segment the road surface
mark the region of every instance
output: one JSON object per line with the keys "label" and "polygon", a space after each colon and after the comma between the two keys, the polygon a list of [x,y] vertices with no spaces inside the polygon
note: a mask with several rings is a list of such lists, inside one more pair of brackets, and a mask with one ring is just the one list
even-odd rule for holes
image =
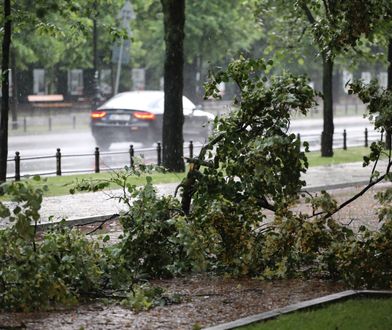
{"label": "road surface", "polygon": [[[9,157],[8,170],[9,176],[14,176],[14,156],[17,150],[21,155],[21,174],[56,174],[56,151],[59,147],[62,155],[61,164],[63,174],[70,172],[84,172],[93,171],[95,164],[94,152],[96,145],[90,130],[79,132],[55,133],[49,132],[45,134],[9,136]],[[380,138],[380,134],[373,131],[372,126],[366,119],[359,117],[335,118],[335,125],[334,146],[340,149],[343,145],[343,129],[347,130],[347,146],[364,146],[364,128],[368,129],[370,142]],[[310,150],[320,150],[320,137],[322,129],[322,119],[317,119],[292,120],[290,132],[301,135],[301,140],[310,142]],[[108,152],[101,152],[100,165],[101,170],[120,168],[130,163],[129,148],[131,141],[122,143],[116,143],[112,145]],[[142,145],[134,143],[136,155],[143,155],[148,162],[156,162],[157,153],[156,148],[142,149]],[[189,156],[188,145],[189,141],[184,144],[184,155]],[[40,159],[30,159],[42,156],[48,156]]]}

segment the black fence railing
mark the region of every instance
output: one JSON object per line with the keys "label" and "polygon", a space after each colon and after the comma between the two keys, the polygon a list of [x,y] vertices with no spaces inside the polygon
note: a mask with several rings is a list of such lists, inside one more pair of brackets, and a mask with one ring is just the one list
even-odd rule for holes
{"label": "black fence railing", "polygon": [[[132,144],[127,151],[113,151],[101,152],[97,146],[93,153],[73,154],[62,154],[61,149],[57,148],[56,153],[52,155],[29,157],[22,157],[21,153],[17,151],[15,154],[14,158],[9,158],[8,162],[14,164],[14,175],[8,177],[8,179],[13,179],[16,181],[20,181],[22,177],[28,177],[33,175],[52,176],[62,176],[63,174],[86,173],[100,173],[102,170],[102,163],[103,157],[112,157],[126,154],[129,160],[122,162],[121,166],[116,166],[106,167],[105,171],[122,169],[125,166],[135,167],[135,157],[140,156],[143,158],[145,153],[150,153],[150,158],[144,161],[150,163],[154,163],[161,167],[162,163],[162,147],[160,141],[155,148],[149,148],[135,149]],[[82,157],[93,158],[93,168],[81,169],[76,169],[66,170],[63,165],[63,161],[69,158],[77,159],[84,158]],[[22,173],[22,165],[30,161],[43,161],[47,164],[49,160],[54,160],[54,167],[52,171],[28,170],[24,171],[27,173]],[[190,141],[189,145],[184,147],[184,154],[187,149],[188,153],[189,158],[193,158],[194,148],[193,141]]]}
{"label": "black fence railing", "polygon": [[[361,147],[359,146],[369,147],[370,142],[380,141],[386,143],[384,136],[386,134],[380,133],[375,131],[369,132],[368,128],[365,128],[362,134],[357,131],[353,132],[349,132],[345,129],[339,132],[335,132],[333,136],[333,140],[334,148],[342,148],[343,150],[347,150],[350,142],[350,147]],[[320,146],[323,139],[323,131],[321,134],[317,133],[318,134],[302,134],[304,135],[297,134],[297,138],[302,138],[303,140],[308,142],[311,147],[311,151],[315,151],[314,146]]]}
{"label": "black fence railing", "polygon": [[[150,153],[149,159],[144,160],[149,163],[154,163],[161,167],[162,163],[162,147],[160,142],[155,148],[134,149],[134,145],[130,145],[128,151],[108,151],[102,152],[97,146],[93,153],[75,154],[62,154],[61,149],[57,149],[54,155],[27,157],[22,157],[21,153],[16,150],[14,158],[8,158],[8,162],[12,164],[14,168],[14,173],[7,178],[19,181],[22,177],[26,177],[34,175],[51,176],[60,176],[64,174],[87,173],[99,173],[103,171],[117,170],[123,168],[127,165],[134,168],[135,162],[135,157],[140,156],[143,158],[146,153]],[[94,160],[88,163],[87,168],[75,168],[75,161],[70,164],[72,169],[64,168],[63,161],[70,159],[80,159],[84,157]],[[368,148],[370,140],[374,141],[376,140],[383,141],[383,134],[374,134],[370,135],[366,127],[363,136],[359,138],[361,142],[358,144]],[[349,134],[344,129],[341,140],[340,134],[335,134],[334,142],[338,143],[338,147],[347,150],[348,146],[348,140]],[[183,148],[188,150],[187,154],[189,158],[193,158],[195,147],[192,140],[188,145]],[[35,161],[37,165],[26,170],[22,170],[22,165],[30,161]],[[115,158],[116,166],[108,166],[103,159],[106,157]],[[52,159],[56,160],[52,168],[48,163]],[[304,136],[304,140],[308,140],[309,136]],[[298,133],[298,139],[302,137]],[[358,141],[358,135],[354,136]],[[122,161],[118,158],[122,155]],[[44,164],[38,164],[40,162],[44,162]],[[106,165],[104,169],[102,165]],[[47,168],[46,172],[43,168]],[[127,160],[123,157],[126,156]]]}

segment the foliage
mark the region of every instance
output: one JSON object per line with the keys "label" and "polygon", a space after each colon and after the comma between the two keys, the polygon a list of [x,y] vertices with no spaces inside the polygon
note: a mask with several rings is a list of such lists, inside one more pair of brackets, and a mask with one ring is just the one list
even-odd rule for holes
{"label": "foliage", "polygon": [[[365,230],[358,234],[333,220],[332,215],[349,202],[340,205],[326,192],[313,196],[309,194],[304,201],[313,209],[311,214],[294,213],[291,209],[298,200],[298,194],[301,187],[300,173],[306,171],[307,161],[295,137],[287,135],[291,109],[298,108],[305,112],[311,101],[312,92],[307,93],[306,87],[296,89],[291,87],[302,85],[293,76],[271,77],[260,75],[260,71],[268,72],[269,68],[263,60],[255,61],[242,59],[232,63],[227,70],[212,76],[212,83],[206,85],[207,95],[218,95],[217,85],[222,81],[234,80],[240,88],[241,94],[237,99],[239,110],[228,117],[216,121],[216,134],[205,148],[212,151],[204,161],[203,149],[196,163],[206,167],[204,171],[192,170],[182,185],[193,182],[195,191],[190,218],[204,230],[205,235],[212,243],[209,248],[217,261],[209,264],[233,274],[258,273],[267,278],[318,274],[345,280],[349,286],[389,287],[389,226],[387,220],[382,226],[380,232]],[[388,114],[390,105],[388,92],[380,92],[376,87],[353,86],[360,97],[370,103],[369,112],[376,117],[375,127],[387,130],[391,127]],[[390,192],[378,194],[383,204],[379,217],[385,221],[390,213]],[[384,149],[383,144],[373,144],[369,158],[365,158],[365,163],[377,162]],[[389,152],[389,164],[385,175],[381,176],[374,167],[370,184],[362,193],[381,179],[390,177],[389,172],[391,158]],[[275,213],[273,222],[266,222],[266,209]],[[285,164],[291,164],[286,172]]]}
{"label": "foliage", "polygon": [[159,287],[153,287],[147,284],[148,285],[141,285],[134,289],[128,294],[126,298],[121,301],[122,306],[130,308],[136,312],[139,312],[144,310],[148,310],[154,307],[158,306],[162,306],[172,304],[180,303],[181,300],[179,295],[167,295],[163,289]]}
{"label": "foliage", "polygon": [[129,177],[141,175],[155,170],[162,171],[159,167],[141,164],[131,168],[127,168],[123,171],[113,173],[112,177],[104,181],[100,180],[81,180],[74,189],[81,191],[96,191],[104,188],[110,184],[114,184],[122,188],[122,194],[112,197],[127,206],[126,211],[120,213],[120,221],[124,230],[124,237],[120,244],[116,247],[118,255],[123,261],[123,265],[134,278],[141,278],[159,276],[170,276],[177,275],[190,270],[203,268],[204,259],[200,252],[201,247],[197,243],[197,238],[190,222],[183,215],[179,201],[171,196],[159,196],[152,184],[152,177],[146,176],[146,185],[139,187],[129,181]]}
{"label": "foliage", "polygon": [[[19,0],[13,1],[13,38],[12,42],[17,58],[16,63],[18,70],[27,70],[32,64],[47,69],[51,83],[56,83],[56,69],[93,68],[93,19],[96,18],[98,31],[98,54],[100,67],[111,68],[113,44],[124,34],[116,18],[125,1],[113,0],[43,1],[33,1]],[[206,3],[198,1],[188,1],[186,8],[186,51],[187,63],[199,57],[201,74],[205,76],[209,62],[224,64],[226,55],[232,56],[242,49],[249,49],[251,44],[258,36],[258,24],[252,19],[248,19],[252,14],[251,6],[245,5],[245,1],[221,1]],[[162,58],[164,53],[162,14],[162,8],[159,0],[134,0],[132,3],[137,17],[131,22],[132,37],[130,51],[130,63],[123,72],[130,75],[130,68],[142,68],[148,69],[147,82],[153,90],[159,88],[159,80],[163,72]],[[225,31],[223,38],[220,31]],[[193,75],[194,84],[197,78]],[[132,87],[127,83],[127,88]],[[225,53],[220,52],[225,49]]]}
{"label": "foliage", "polygon": [[332,219],[326,219],[322,217],[316,217],[312,219],[303,214],[295,215],[290,212],[282,216],[277,216],[271,226],[272,230],[265,235],[265,241],[262,247],[263,257],[266,263],[265,268],[262,274],[263,278],[283,278],[297,276],[313,276],[316,274],[324,276],[328,274],[330,277],[330,256],[329,251],[333,242],[338,242],[345,239],[347,235],[351,235],[352,231],[339,225]]}
{"label": "foliage", "polygon": [[334,265],[330,265],[331,267],[330,272],[350,286],[355,288],[392,289],[392,283],[391,279],[392,271],[392,265],[391,261],[392,253],[392,222],[390,221],[384,223],[378,231],[371,231],[363,226],[359,230],[358,235],[343,241],[334,241],[330,251],[333,256]]}
{"label": "foliage", "polygon": [[183,244],[178,238],[179,233],[177,228],[176,223],[181,220],[181,214],[179,201],[171,196],[157,196],[156,191],[151,182],[151,178],[148,177],[146,185],[142,188],[130,192],[133,199],[132,206],[126,213],[121,214],[120,221],[124,228],[125,235],[122,247],[122,254],[129,265],[129,269],[140,276],[169,276],[189,269],[185,257],[186,256]]}
{"label": "foliage", "polygon": [[[275,0],[259,0],[258,5],[258,12],[262,20],[267,22],[268,35],[272,35],[272,43],[267,48],[295,59],[296,50],[304,45],[306,51],[300,50],[299,55],[299,64],[304,63],[303,59],[309,51],[309,45],[314,48],[313,59],[316,54],[322,59],[323,123],[323,137],[321,145],[321,155],[330,158],[333,154],[333,134],[334,130],[333,117],[333,68],[335,60],[339,56],[343,58],[344,63],[348,62],[345,58],[350,57],[351,63],[365,54],[373,51],[374,47],[362,46],[369,43],[369,39],[373,39],[374,34],[381,22],[390,20],[390,4],[383,0],[365,1],[296,0],[287,1]],[[287,42],[279,42],[283,39]]]}
{"label": "foliage", "polygon": [[[306,200],[313,207],[312,220],[305,218],[301,222],[301,217],[288,217],[276,227],[276,219],[273,227],[272,236],[268,233],[266,239],[267,245],[263,247],[265,252],[269,253],[266,260],[273,261],[272,271],[269,265],[264,274],[275,276],[284,276],[292,274],[299,270],[309,269],[316,266],[323,272],[333,278],[342,280],[348,285],[355,288],[391,288],[391,233],[392,195],[390,187],[375,194],[381,205],[379,212],[380,228],[376,230],[371,230],[364,226],[360,227],[358,232],[354,232],[344,226],[339,225],[332,220],[331,215],[348,202],[338,205],[325,191],[319,196],[311,197]],[[374,122],[375,128],[388,133],[391,129],[390,100],[390,92],[382,89],[373,81],[368,85],[358,82],[350,83],[350,93],[358,94],[359,98],[368,106],[368,115]],[[374,163],[369,184],[357,197],[364,193],[373,185],[384,180],[390,181],[391,155],[384,143],[375,143],[371,145],[370,155],[364,157],[364,166]],[[377,171],[377,165],[381,155],[386,155],[387,165],[384,175]]]}
{"label": "foliage", "polygon": [[240,201],[237,203],[220,196],[204,203],[196,203],[193,207],[191,218],[203,240],[204,244],[199,245],[204,248],[203,254],[208,266],[208,269],[220,273],[225,273],[235,275],[244,275],[257,273],[260,268],[261,259],[258,253],[257,245],[259,236],[257,230],[263,220],[264,216],[260,211],[256,201]]}
{"label": "foliage", "polygon": [[[238,110],[215,121],[216,131],[211,139],[201,150],[199,157],[191,160],[190,171],[182,183],[183,201],[171,196],[159,196],[148,174],[144,187],[138,187],[128,179],[132,176],[141,176],[162,169],[136,162],[134,167],[115,172],[106,180],[79,180],[73,191],[98,191],[114,184],[121,188],[120,194],[110,195],[127,208],[119,216],[125,232],[120,242],[106,247],[109,236],[105,236],[102,242],[87,239],[80,233],[62,226],[38,236],[37,227],[44,188],[35,188],[25,182],[4,183],[0,187],[0,195],[9,194],[11,202],[0,202],[0,218],[13,224],[0,231],[0,309],[29,310],[50,307],[57,304],[70,305],[88,296],[107,296],[108,291],[122,300],[122,305],[140,311],[159,305],[178,302],[180,297],[167,295],[161,289],[149,286],[145,281],[150,278],[176,276],[196,271],[210,271],[237,276],[250,275],[268,279],[301,276],[320,276],[343,281],[353,288],[391,288],[392,250],[392,189],[387,189],[377,194],[381,207],[379,211],[380,229],[374,231],[362,226],[357,233],[334,220],[332,215],[381,180],[390,180],[391,154],[382,143],[372,145],[370,155],[364,159],[365,166],[374,163],[370,184],[346,203],[339,204],[325,191],[315,195],[301,191],[305,183],[301,179],[301,174],[307,170],[308,163],[298,138],[288,133],[291,113],[297,110],[305,113],[314,103],[314,93],[307,84],[306,78],[292,75],[270,76],[271,62],[241,58],[232,63],[227,70],[212,75],[212,80],[207,86],[207,95],[216,95],[218,83],[233,80],[238,84],[241,93],[237,98]],[[367,103],[369,113],[380,130],[390,131],[389,94],[373,85],[367,86],[355,82],[350,89]],[[384,174],[375,171],[377,163],[382,153],[387,155],[388,166]],[[294,209],[299,202],[307,204],[312,209],[308,214]],[[192,202],[188,213],[183,210],[187,190]]]}
{"label": "foliage", "polygon": [[246,59],[242,57],[230,64],[226,70],[211,74],[211,81],[206,86],[206,97],[219,95],[218,85],[222,82],[234,81],[240,89],[240,94],[235,101],[239,106],[238,110],[231,112],[229,116],[217,119],[215,123],[215,135],[202,150],[196,162],[206,166],[204,170],[192,169],[183,182],[183,209],[186,214],[189,208],[186,204],[190,195],[194,195],[191,213],[192,221],[199,226],[214,244],[210,246],[207,255],[216,257],[216,267],[241,274],[252,272],[256,267],[251,263],[255,258],[256,229],[264,219],[264,210],[274,211],[286,208],[297,199],[297,193],[305,183],[300,178],[301,173],[305,172],[308,165],[305,155],[301,150],[301,141],[293,134],[288,134],[291,112],[298,110],[305,114],[308,108],[314,105],[314,92],[307,84],[307,78],[286,73],[279,76],[269,76],[272,65],[272,61]]}
{"label": "foliage", "polygon": [[349,89],[348,91],[350,95],[356,94],[359,98],[367,107],[367,115],[370,120],[374,122],[375,129],[376,129],[382,132],[392,132],[392,90],[384,89],[380,87],[377,80],[373,80],[367,85],[364,84],[364,82],[359,80],[360,81],[355,81],[349,84]]}
{"label": "foliage", "polygon": [[13,223],[13,227],[8,227],[0,231],[0,262],[2,266],[0,273],[0,308],[4,309],[19,310],[45,309],[57,304],[67,305],[76,303],[79,297],[97,290],[99,286],[102,272],[100,265],[102,256],[97,247],[97,243],[88,240],[77,231],[61,226],[43,234],[42,238],[37,241],[36,228],[32,223],[36,225],[39,218],[39,211],[42,198],[42,190],[33,188],[25,183],[6,183],[1,186],[1,195],[10,194],[17,205],[8,206],[0,202],[0,217]]}
{"label": "foliage", "polygon": [[[219,91],[217,86],[222,82],[234,81],[242,91],[235,101],[240,105],[239,110],[231,112],[230,116],[219,119],[216,123],[216,134],[220,140],[207,148],[214,149],[214,154],[210,153],[214,165],[205,169],[200,180],[200,188],[205,193],[204,200],[207,196],[213,199],[215,194],[220,194],[234,202],[254,198],[260,206],[268,208],[269,200],[282,207],[289,204],[300,189],[305,183],[300,179],[300,175],[306,171],[308,164],[304,153],[300,150],[302,142],[293,134],[288,134],[291,113],[298,111],[306,115],[307,110],[315,104],[314,97],[314,91],[307,85],[308,81],[305,77],[285,73],[279,76],[268,76],[272,66],[272,61],[246,59],[242,57],[229,65],[227,71],[221,71],[211,76],[211,82],[206,85],[206,96],[217,96]],[[303,146],[308,147],[306,141]]]}

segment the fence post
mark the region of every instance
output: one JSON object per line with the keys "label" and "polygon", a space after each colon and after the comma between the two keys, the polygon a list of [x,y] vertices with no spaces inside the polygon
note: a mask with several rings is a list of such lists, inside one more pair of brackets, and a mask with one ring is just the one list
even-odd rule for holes
{"label": "fence post", "polygon": [[365,128],[365,147],[368,147],[368,130],[369,129]]}
{"label": "fence post", "polygon": [[347,136],[346,129],[344,129],[343,134],[343,149],[346,150],[347,150]]}
{"label": "fence post", "polygon": [[73,129],[77,128],[76,127],[76,117],[74,114],[72,122]]}
{"label": "fence post", "polygon": [[133,170],[134,168],[134,149],[133,145],[130,145],[129,151],[130,159],[130,166]]}
{"label": "fence post", "polygon": [[95,173],[100,173],[100,154],[99,147],[96,147],[95,150]]}
{"label": "fence post", "polygon": [[61,152],[60,148],[57,148],[56,157],[56,174],[57,176],[61,176],[62,175],[61,166]]}
{"label": "fence post", "polygon": [[52,131],[52,119],[50,116],[48,119],[48,125],[49,131]]}
{"label": "fence post", "polygon": [[25,133],[27,130],[27,124],[26,117],[24,117],[23,122],[23,129]]}
{"label": "fence post", "polygon": [[191,158],[192,160],[193,156],[193,149],[194,149],[193,145],[193,141],[191,140],[189,144],[189,158]]}
{"label": "fence post", "polygon": [[15,159],[14,157],[15,163],[15,181],[20,181],[20,154],[17,150],[15,153]]}
{"label": "fence post", "polygon": [[162,143],[158,142],[157,147],[157,165],[160,166],[161,166],[161,161],[162,151],[161,144]]}

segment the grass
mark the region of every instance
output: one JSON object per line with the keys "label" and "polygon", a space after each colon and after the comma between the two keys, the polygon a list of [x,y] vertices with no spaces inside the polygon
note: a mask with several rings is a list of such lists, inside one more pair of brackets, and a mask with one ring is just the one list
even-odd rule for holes
{"label": "grass", "polygon": [[[45,178],[44,181],[36,181],[32,179],[26,180],[30,182],[36,187],[40,186],[47,185],[49,189],[45,194],[45,196],[57,196],[69,194],[69,190],[73,187],[74,183],[78,180],[86,179],[87,180],[105,180],[109,179],[113,174],[109,172],[104,172],[106,173],[93,174],[73,175],[50,177]],[[143,185],[146,181],[146,176],[151,176],[154,183],[169,183],[180,182],[185,175],[185,173],[152,173],[136,177],[138,176],[128,178],[128,183],[135,185]],[[111,189],[118,189],[119,187],[112,183],[109,187]]]}
{"label": "grass", "polygon": [[346,150],[340,149],[335,149],[333,157],[320,157],[320,151],[310,152],[306,154],[309,162],[310,166],[336,165],[337,164],[357,162],[363,161],[363,156],[367,155],[371,152],[369,148],[361,147],[353,147]]}
{"label": "grass", "polygon": [[293,330],[297,329],[306,330],[333,330],[337,329],[342,330],[361,330],[374,329],[383,330],[392,329],[392,299],[357,299],[329,305],[321,309],[299,312],[280,316],[276,319],[239,328],[242,330]]}
{"label": "grass", "polygon": [[[309,159],[310,166],[333,165],[337,164],[362,161],[363,156],[369,152],[369,148],[349,148],[348,150],[336,149],[334,153],[334,157],[326,158],[321,157],[319,151],[307,153],[308,161]],[[46,178],[45,184],[49,187],[49,191],[45,193],[45,196],[56,196],[69,194],[69,191],[76,180],[89,179],[104,180],[109,179],[111,175],[108,171],[103,173],[95,174],[89,174],[71,175],[51,177]],[[185,175],[185,173],[154,173],[150,175],[152,177],[155,184],[180,182]],[[141,185],[146,182],[145,176],[135,177],[129,179],[129,183],[137,185]],[[29,180],[35,185],[42,185],[45,183]],[[110,188],[119,188],[114,185],[111,185]]]}

